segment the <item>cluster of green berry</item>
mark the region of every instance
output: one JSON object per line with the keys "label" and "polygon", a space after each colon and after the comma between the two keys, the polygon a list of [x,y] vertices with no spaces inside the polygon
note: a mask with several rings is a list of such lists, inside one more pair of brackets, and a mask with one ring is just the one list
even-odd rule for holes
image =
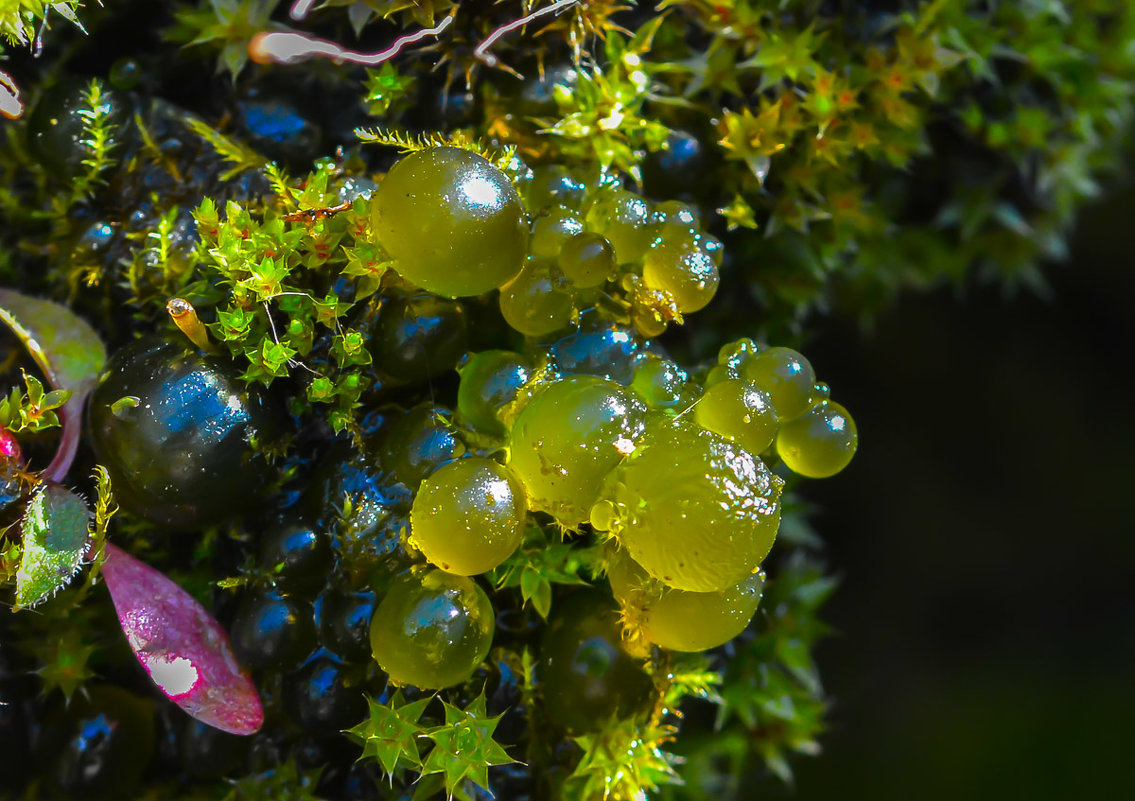
{"label": "cluster of green berry", "polygon": [[[778,457],[790,470],[808,477],[830,477],[848,464],[857,446],[856,426],[801,354],[785,347],[759,348],[750,339],[730,344],[699,381],[628,328],[600,328],[590,343],[574,343],[588,328],[527,354],[497,350],[472,354],[460,368],[457,419],[506,458],[474,448],[425,477],[411,504],[408,544],[436,567],[391,591],[380,607],[371,631],[375,658],[393,678],[418,686],[445,687],[467,678],[488,652],[493,632],[490,601],[469,577],[489,572],[514,555],[528,527],[542,522],[571,533],[590,527],[617,542],[607,574],[629,620],[640,620],[650,642],[675,650],[698,651],[718,646],[740,633],[755,613],[763,577],[757,571],[777,535],[783,482],[760,457]],[[523,210],[507,176],[481,157],[458,148],[418,150],[395,165],[375,192],[374,229],[394,258],[393,269],[428,290],[451,295],[476,294],[500,285],[501,314],[519,332],[533,337],[564,329],[584,290],[621,273],[623,285],[647,285],[688,311],[702,307],[716,286],[715,241],[696,230],[692,215],[678,204],[655,209],[629,191],[608,188],[579,215],[557,199],[581,205],[585,188],[562,169],[544,168],[531,177],[526,196],[535,213],[528,259],[515,275],[524,257]],[[600,352],[594,373],[571,356],[605,341],[627,346],[622,360]],[[696,263],[704,264],[713,280],[698,283]],[[674,252],[702,254],[706,259],[669,258]],[[559,290],[565,299],[556,312],[549,298]],[[427,225],[426,247],[416,236]],[[575,292],[555,288],[569,281]]]}
{"label": "cluster of green berry", "polygon": [[[398,273],[423,289],[447,297],[471,297],[499,288],[500,312],[511,327],[526,336],[544,337],[568,326],[583,310],[604,301],[621,308],[644,336],[657,336],[684,314],[700,310],[712,300],[719,283],[722,244],[699,227],[695,209],[674,200],[655,204],[623,187],[613,172],[589,178],[556,164],[531,170],[516,162],[511,165],[519,195],[506,174],[475,154],[459,148],[439,147],[409,155],[392,168],[376,192],[372,218],[373,232],[397,263]],[[522,208],[533,214],[529,233]]]}

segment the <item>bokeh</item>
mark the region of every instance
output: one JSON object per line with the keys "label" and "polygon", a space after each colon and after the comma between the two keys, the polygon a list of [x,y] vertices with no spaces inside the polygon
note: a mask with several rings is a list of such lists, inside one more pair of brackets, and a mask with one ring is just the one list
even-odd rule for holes
{"label": "bokeh", "polygon": [[825,615],[837,632],[818,651],[821,673],[833,701],[822,757],[796,760],[796,789],[763,782],[758,793],[764,798],[898,800],[1132,798],[1131,752],[1135,749],[1135,407],[1135,272],[1131,254],[1135,191],[1130,182],[1112,187],[1081,214],[1068,263],[1047,266],[1050,290],[1044,297],[976,283],[965,290],[906,296],[867,332],[850,321],[831,321],[809,351],[815,365],[856,411],[862,447],[851,467],[835,481],[816,482],[807,493],[823,510],[816,520],[842,584]]}

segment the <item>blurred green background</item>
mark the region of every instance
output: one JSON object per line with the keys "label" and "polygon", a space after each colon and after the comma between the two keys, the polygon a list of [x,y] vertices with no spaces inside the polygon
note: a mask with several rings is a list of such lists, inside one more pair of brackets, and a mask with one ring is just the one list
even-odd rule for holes
{"label": "blurred green background", "polygon": [[1047,298],[986,285],[905,297],[868,332],[849,321],[829,321],[807,351],[812,361],[856,416],[862,443],[855,461],[838,479],[813,483],[805,492],[825,510],[815,519],[842,584],[824,615],[837,632],[818,649],[821,674],[833,701],[821,758],[796,760],[796,791],[769,781],[753,794],[766,798],[826,799],[1135,799],[1135,331],[1135,189],[1128,180],[1082,211],[1068,263],[1047,266],[1051,289]]}

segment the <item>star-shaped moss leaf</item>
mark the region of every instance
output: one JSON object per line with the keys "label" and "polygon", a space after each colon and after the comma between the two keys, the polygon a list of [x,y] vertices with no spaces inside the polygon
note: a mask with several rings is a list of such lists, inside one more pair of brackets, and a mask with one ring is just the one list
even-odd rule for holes
{"label": "star-shaped moss leaf", "polygon": [[401,692],[397,690],[387,705],[368,698],[369,710],[368,718],[347,732],[348,736],[362,744],[363,750],[361,758],[373,758],[381,764],[385,772],[390,776],[399,767],[421,768],[418,739],[426,730],[418,722],[426,707],[432,699],[427,697],[407,704]]}
{"label": "star-shaped moss leaf", "polygon": [[489,788],[488,767],[514,762],[492,736],[501,716],[487,717],[485,696],[481,694],[463,710],[444,702],[445,723],[429,731],[427,735],[435,745],[424,760],[421,771],[423,776],[438,773],[444,776],[447,794],[452,797],[461,782],[468,780],[485,789]]}

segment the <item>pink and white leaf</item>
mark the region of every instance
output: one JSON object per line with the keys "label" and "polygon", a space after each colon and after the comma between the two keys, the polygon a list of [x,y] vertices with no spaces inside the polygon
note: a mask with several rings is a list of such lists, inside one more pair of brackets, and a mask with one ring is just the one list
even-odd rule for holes
{"label": "pink and white leaf", "polygon": [[237,662],[225,631],[202,605],[168,577],[108,542],[102,571],[122,628],[133,651],[155,684],[175,703],[195,719],[226,732],[249,736],[259,730],[263,722],[263,711],[256,688]]}

